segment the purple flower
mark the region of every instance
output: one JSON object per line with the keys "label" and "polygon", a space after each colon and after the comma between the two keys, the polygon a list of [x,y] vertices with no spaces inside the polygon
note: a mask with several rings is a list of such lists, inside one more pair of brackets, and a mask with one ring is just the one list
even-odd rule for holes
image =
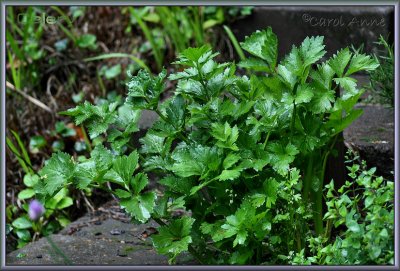
{"label": "purple flower", "polygon": [[45,210],[44,206],[37,200],[32,200],[29,205],[29,209],[28,213],[31,220],[35,221],[37,220],[44,214]]}

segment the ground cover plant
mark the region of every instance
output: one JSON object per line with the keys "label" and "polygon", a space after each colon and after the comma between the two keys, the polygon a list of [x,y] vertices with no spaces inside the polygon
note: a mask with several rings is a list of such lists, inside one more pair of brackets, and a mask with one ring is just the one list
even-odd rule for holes
{"label": "ground cover plant", "polygon": [[[86,127],[91,140],[98,142],[88,157],[77,159],[64,152],[55,153],[38,173],[40,178],[33,188],[37,199],[44,203],[63,189],[73,187],[79,189],[96,188],[105,190],[115,195],[134,223],[144,223],[153,218],[160,226],[151,237],[155,248],[159,253],[168,255],[172,264],[182,252],[189,252],[200,264],[393,264],[393,183],[373,175],[374,171],[356,164],[349,166],[351,181],[336,189],[333,182],[327,185],[324,197],[324,178],[328,156],[335,155],[334,146],[340,133],[362,114],[361,110],[353,108],[364,90],[358,88],[352,75],[360,71],[374,71],[379,65],[375,59],[365,54],[353,53],[346,47],[325,61],[320,61],[325,54],[323,37],[308,37],[279,63],[277,53],[278,40],[271,28],[253,33],[240,46],[250,55],[237,65],[247,70],[247,75],[237,75],[235,63],[218,63],[214,59],[218,54],[207,46],[184,49],[174,63],[179,71],[168,75],[165,69],[155,76],[143,69],[129,79],[125,100],[103,102],[99,104],[84,103],[61,113],[74,118],[76,124]],[[138,130],[138,120],[143,109],[154,111],[160,117],[140,140],[140,149],[132,147],[132,137]],[[165,187],[161,196],[147,188],[150,174],[158,176],[158,183]],[[174,95],[166,100],[160,101],[168,80],[175,82]],[[174,211],[184,209],[184,213],[179,215]],[[328,212],[322,211],[325,204]]]}

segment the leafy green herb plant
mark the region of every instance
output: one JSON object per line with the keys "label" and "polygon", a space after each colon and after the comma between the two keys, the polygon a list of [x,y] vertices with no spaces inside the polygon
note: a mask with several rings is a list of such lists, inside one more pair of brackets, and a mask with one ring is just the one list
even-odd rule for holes
{"label": "leafy green herb plant", "polygon": [[[70,186],[80,189],[97,188],[111,192],[120,200],[120,204],[132,217],[133,221],[143,223],[153,218],[159,225],[158,234],[152,235],[153,244],[159,253],[168,255],[172,264],[179,254],[187,251],[202,264],[264,264],[287,263],[287,255],[301,252],[307,246],[307,236],[322,236],[328,228],[324,224],[322,209],[324,203],[322,190],[327,159],[332,152],[338,134],[360,116],[362,111],[353,108],[363,91],[357,88],[356,81],[350,76],[359,71],[371,71],[378,67],[376,60],[364,54],[352,54],[346,47],[324,62],[320,61],[325,54],[323,37],[308,37],[278,64],[277,36],[269,29],[253,33],[240,44],[251,56],[241,61],[238,65],[251,71],[251,76],[235,75],[236,65],[232,63],[218,63],[213,59],[218,55],[207,46],[184,49],[174,63],[179,67],[178,72],[168,75],[168,79],[176,83],[174,96],[160,102],[161,95],[166,89],[167,74],[165,70],[156,76],[142,70],[127,83],[128,92],[125,102],[107,102],[95,105],[86,102],[62,113],[73,117],[77,125],[85,125],[92,140],[104,136],[108,143],[96,145],[89,158],[77,161],[67,153],[55,153],[39,173],[41,178],[37,185],[38,197],[43,201]],[[160,117],[140,140],[141,147],[137,149],[130,142],[132,135],[138,131],[137,123],[143,110],[152,110]],[[158,183],[165,187],[161,196],[148,189],[148,172],[158,176]],[[337,88],[342,88],[342,95],[335,95]],[[177,210],[184,210],[184,215],[177,215]],[[113,183],[111,191],[106,182]]]}

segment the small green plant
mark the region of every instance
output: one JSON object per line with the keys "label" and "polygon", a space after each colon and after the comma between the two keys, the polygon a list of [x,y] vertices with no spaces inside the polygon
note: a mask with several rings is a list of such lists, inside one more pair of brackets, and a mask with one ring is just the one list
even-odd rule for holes
{"label": "small green plant", "polygon": [[394,100],[395,96],[394,87],[394,50],[393,45],[389,45],[388,41],[383,37],[381,35],[377,44],[384,48],[382,50],[378,55],[375,56],[376,60],[380,63],[380,66],[370,74],[370,79],[371,87],[374,92],[380,96],[382,102],[389,105],[390,107],[394,108]]}
{"label": "small green plant", "polygon": [[328,229],[324,236],[311,237],[307,240],[310,257],[304,257],[304,249],[292,258],[292,262],[298,264],[314,264],[347,265],[394,264],[394,183],[374,175],[376,168],[367,169],[364,160],[362,164],[354,164],[348,168],[350,180],[336,191],[333,181],[325,186],[328,209],[323,218],[330,227],[337,229],[340,233],[332,238]]}
{"label": "small green plant", "polygon": [[[104,136],[109,144],[97,144],[87,159],[76,160],[68,154],[60,152],[53,155],[39,173],[41,177],[36,190],[39,199],[44,202],[61,190],[72,186],[79,189],[98,188],[111,192],[120,200],[120,204],[132,217],[133,221],[143,223],[153,218],[160,226],[157,234],[152,235],[153,244],[158,252],[169,256],[171,264],[181,252],[187,251],[202,264],[265,264],[288,263],[287,255],[301,252],[307,245],[307,236],[322,236],[330,228],[323,223],[323,184],[327,159],[333,153],[337,135],[361,115],[362,111],[353,108],[363,91],[357,88],[356,81],[350,76],[356,72],[374,70],[378,65],[374,59],[364,54],[352,53],[346,47],[325,62],[319,62],[325,54],[322,37],[307,37],[300,46],[296,47],[278,64],[277,36],[269,29],[251,34],[240,46],[252,56],[241,61],[238,65],[253,72],[250,77],[235,75],[236,67],[234,63],[218,63],[213,59],[218,55],[207,46],[184,49],[173,64],[179,65],[179,71],[168,76],[169,80],[177,82],[174,96],[164,101],[159,100],[165,90],[167,74],[165,70],[155,76],[142,70],[127,83],[128,91],[126,101],[105,101],[96,105],[86,102],[61,113],[73,117],[77,125],[85,125],[92,141]],[[142,110],[152,110],[160,117],[140,140],[141,146],[137,151],[130,143],[133,134],[139,130],[137,124]],[[148,190],[148,173],[158,176],[158,182],[165,187],[162,196]],[[341,96],[334,93],[340,86],[343,90]],[[176,210],[184,209],[184,214],[176,216]],[[113,183],[111,191],[106,182]]]}
{"label": "small green plant", "polygon": [[[15,208],[7,208],[7,221],[10,221],[9,228],[9,233],[14,233],[18,238],[18,249],[24,246],[29,242],[37,240],[40,236],[46,236],[59,230],[66,226],[70,223],[69,216],[65,209],[73,205],[73,201],[71,197],[69,197],[67,189],[60,189],[54,196],[47,199],[44,205],[45,211],[43,214],[39,213],[40,219],[36,219],[30,212],[30,207],[27,201],[31,201],[34,198],[38,188],[38,183],[40,179],[38,175],[25,174],[23,181],[26,188],[18,193],[18,200],[21,201],[22,210]],[[10,207],[14,207],[11,204]]]}

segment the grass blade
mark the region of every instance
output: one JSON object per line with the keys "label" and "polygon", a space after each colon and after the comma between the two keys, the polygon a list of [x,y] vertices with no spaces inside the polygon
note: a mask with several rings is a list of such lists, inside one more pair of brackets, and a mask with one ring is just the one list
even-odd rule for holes
{"label": "grass blade", "polygon": [[130,8],[131,14],[134,16],[147,39],[150,43],[151,45],[158,69],[161,70],[163,62],[162,54],[160,49],[156,43],[150,30],[147,26],[145,22],[141,19],[137,12],[134,8]]}
{"label": "grass blade", "polygon": [[11,130],[12,133],[17,141],[18,144],[20,149],[22,152],[23,157],[26,162],[27,162],[29,166],[32,166],[28,153],[23,143],[18,134],[13,130]]}
{"label": "grass blade", "polygon": [[130,54],[122,53],[106,53],[108,54],[104,54],[94,57],[87,58],[83,59],[83,60],[87,62],[92,61],[107,59],[112,58],[129,58],[133,61],[135,62],[141,67],[150,72],[151,72],[149,67],[141,60],[135,56]]}
{"label": "grass blade", "polygon": [[224,25],[223,27],[232,43],[235,49],[241,60],[245,60],[246,59],[244,53],[239,44],[235,36],[231,30],[228,26]]}

